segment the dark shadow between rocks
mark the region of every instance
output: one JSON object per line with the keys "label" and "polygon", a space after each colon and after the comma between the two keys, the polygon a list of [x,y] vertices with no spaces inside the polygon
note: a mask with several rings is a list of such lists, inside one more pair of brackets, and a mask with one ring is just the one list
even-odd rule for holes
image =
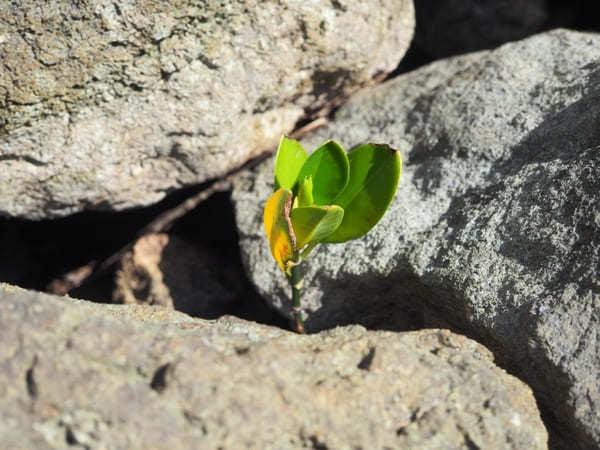
{"label": "dark shadow between rocks", "polygon": [[[328,317],[328,326],[318,322],[318,314],[308,319],[306,324],[310,332],[317,332],[335,326],[358,324],[372,330],[405,331],[416,330],[431,327],[438,327],[449,328],[450,324],[444,318],[444,314],[434,305],[430,303],[430,298],[439,298],[434,292],[432,288],[424,285],[416,275],[403,271],[395,271],[386,277],[372,273],[364,274],[349,283],[349,276],[334,279],[323,277],[319,278],[319,289],[323,292],[329,293],[337,299],[344,297],[335,317]],[[453,309],[453,304],[450,292],[446,303],[449,309]],[[328,299],[326,294],[321,302],[327,303]]]}
{"label": "dark shadow between rocks", "polygon": [[406,53],[395,70],[390,73],[386,79],[390,79],[423,66],[436,60],[477,51],[496,48],[505,43],[522,39],[532,35],[558,28],[566,28],[579,31],[598,32],[600,28],[597,3],[589,0],[548,0],[544,2],[530,2],[542,6],[545,11],[543,15],[527,25],[527,21],[532,17],[522,7],[528,5],[526,1],[519,2],[511,7],[510,2],[488,1],[482,2],[447,0],[415,0],[416,26],[414,36]]}
{"label": "dark shadow between rocks", "polygon": [[[29,289],[45,291],[50,282],[57,279],[76,268],[92,262],[100,262],[130,242],[134,241],[139,231],[163,211],[173,207],[195,193],[204,189],[207,185],[203,184],[174,192],[158,203],[148,207],[119,211],[100,210],[86,211],[62,218],[36,221],[10,218],[0,218],[0,280]],[[101,302],[110,302],[112,290],[112,273],[72,291],[70,295]]]}
{"label": "dark shadow between rocks", "polygon": [[[51,282],[78,268],[93,262],[101,262],[127,244],[134,241],[139,231],[162,212],[177,205],[206,186],[202,185],[175,192],[160,202],[150,207],[119,212],[89,211],[59,219],[36,221],[12,219],[0,219],[0,281],[38,291],[46,291]],[[289,329],[288,322],[266,306],[246,277],[242,268],[236,228],[228,192],[215,194],[181,219],[168,231],[170,235],[183,237],[215,260],[213,269],[225,269],[226,277],[213,279],[213,283],[235,284],[236,296],[224,299],[219,308],[208,311],[196,305],[185,304],[179,295],[175,295],[175,308],[190,315],[212,319],[228,313],[245,319]],[[111,303],[115,282],[116,266],[69,292],[69,296],[104,303]]]}
{"label": "dark shadow between rocks", "polygon": [[[215,194],[214,196],[178,221],[171,231],[171,235],[179,237],[195,247],[197,257],[187,261],[176,258],[183,253],[173,241],[169,242],[163,251],[163,258],[160,265],[164,278],[164,282],[169,288],[175,309],[196,317],[213,319],[226,314],[290,330],[289,323],[276,312],[267,306],[248,279],[243,268],[236,225],[229,192]],[[193,292],[188,291],[189,287],[194,287]],[[172,261],[177,261],[175,265],[170,265]],[[193,261],[196,267],[190,265]]]}

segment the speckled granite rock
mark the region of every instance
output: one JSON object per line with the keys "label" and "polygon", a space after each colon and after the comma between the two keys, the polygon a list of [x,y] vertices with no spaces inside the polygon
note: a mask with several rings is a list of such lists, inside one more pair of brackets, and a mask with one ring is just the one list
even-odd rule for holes
{"label": "speckled granite rock", "polygon": [[0,4],[0,214],[33,219],[62,216],[86,209],[119,209],[153,203],[175,188],[217,177],[273,146],[304,114],[324,107],[381,74],[395,69],[413,35],[414,15],[412,0],[380,0],[376,4],[342,1],[206,1],[177,0],[172,2],[127,0],[116,3],[58,0],[41,5],[33,0],[19,0]]}
{"label": "speckled granite rock", "polygon": [[[340,110],[331,124],[304,141],[307,148],[313,148],[327,138],[337,139],[347,148],[368,140],[390,143],[401,151],[406,164],[397,197],[383,219],[365,238],[342,246],[331,245],[316,249],[306,270],[304,295],[308,329],[319,330],[340,324],[359,323],[369,327],[401,330],[424,326],[445,326],[467,333],[494,350],[500,360],[532,385],[560,441],[590,449],[600,445],[600,383],[600,284],[600,47],[600,35],[559,30],[485,52],[440,61],[356,96]],[[236,184],[235,198],[244,260],[252,280],[268,302],[289,316],[290,310],[286,281],[272,260],[261,228],[262,202],[271,192],[272,168],[270,161]]]}
{"label": "speckled granite rock", "polygon": [[356,325],[305,337],[228,317],[212,323],[177,313],[143,306],[101,305],[36,293],[0,284],[0,441],[9,448],[47,449],[78,445],[92,449],[211,448],[364,448],[453,449],[458,448],[545,449],[547,436],[529,388],[493,364],[491,353],[480,344],[445,330],[425,330],[407,333],[370,332]]}

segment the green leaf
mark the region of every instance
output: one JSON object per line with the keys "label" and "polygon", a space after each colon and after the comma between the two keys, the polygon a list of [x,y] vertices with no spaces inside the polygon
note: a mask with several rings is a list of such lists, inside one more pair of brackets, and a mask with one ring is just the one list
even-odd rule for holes
{"label": "green leaf", "polygon": [[312,177],[307,177],[299,181],[298,188],[298,196],[297,194],[298,206],[309,206],[314,204],[313,193],[312,195],[313,189]]}
{"label": "green leaf", "polygon": [[289,215],[292,199],[292,194],[291,190],[279,189],[270,196],[266,203],[263,216],[264,228],[269,241],[271,253],[283,272],[287,271],[287,262],[293,259],[295,248],[295,237],[290,227]]}
{"label": "green leaf", "polygon": [[274,184],[274,190],[281,188],[292,190],[294,189],[300,171],[308,157],[306,152],[298,141],[282,136],[279,145],[276,156],[274,173],[275,177]]}
{"label": "green leaf", "polygon": [[395,194],[399,180],[402,166],[399,152],[384,144],[365,144],[360,146],[348,155],[350,166],[350,177],[346,187],[333,202],[343,208],[345,212],[342,222],[336,231],[323,240],[323,242],[334,243],[343,242],[363,236],[379,221],[389,206]]}
{"label": "green leaf", "polygon": [[299,250],[307,244],[319,242],[336,230],[342,221],[344,214],[344,210],[340,207],[336,205],[326,205],[324,206],[312,206],[300,207],[292,209],[290,216],[292,225],[296,239],[296,248]]}
{"label": "green leaf", "polygon": [[303,180],[307,177],[311,177],[313,185],[313,195],[314,203],[318,205],[324,205],[331,204],[333,200],[344,188],[348,182],[349,172],[349,163],[347,155],[339,144],[333,141],[327,141],[312,153],[308,158],[302,167],[298,176],[298,180]]}

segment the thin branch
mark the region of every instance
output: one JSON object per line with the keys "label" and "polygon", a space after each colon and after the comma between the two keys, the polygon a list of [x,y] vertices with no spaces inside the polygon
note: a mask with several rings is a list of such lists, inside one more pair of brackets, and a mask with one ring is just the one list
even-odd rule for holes
{"label": "thin branch", "polygon": [[[195,194],[176,206],[161,213],[137,233],[136,238],[100,262],[93,261],[72,270],[60,278],[52,281],[47,288],[49,292],[59,295],[66,295],[72,290],[79,287],[84,283],[90,281],[107,272],[111,267],[120,262],[123,257],[133,246],[138,239],[146,235],[165,231],[171,227],[174,222],[191,211],[215,193],[230,190],[232,182],[241,171],[247,169],[248,164],[222,179],[216,181],[205,189]],[[253,166],[263,160],[266,156],[253,161]]]}
{"label": "thin branch", "polygon": [[314,130],[328,123],[327,117],[320,117],[316,119],[297,129],[290,133],[288,137],[298,140]]}

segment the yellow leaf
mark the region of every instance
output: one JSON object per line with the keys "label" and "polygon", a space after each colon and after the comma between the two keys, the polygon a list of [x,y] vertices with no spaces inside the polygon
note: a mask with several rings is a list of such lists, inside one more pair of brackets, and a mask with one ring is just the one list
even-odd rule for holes
{"label": "yellow leaf", "polygon": [[292,197],[292,192],[286,189],[280,188],[270,196],[265,206],[263,219],[266,234],[270,244],[270,249],[272,254],[282,271],[286,272],[287,262],[293,259],[295,248],[295,238],[289,216],[291,207]]}

